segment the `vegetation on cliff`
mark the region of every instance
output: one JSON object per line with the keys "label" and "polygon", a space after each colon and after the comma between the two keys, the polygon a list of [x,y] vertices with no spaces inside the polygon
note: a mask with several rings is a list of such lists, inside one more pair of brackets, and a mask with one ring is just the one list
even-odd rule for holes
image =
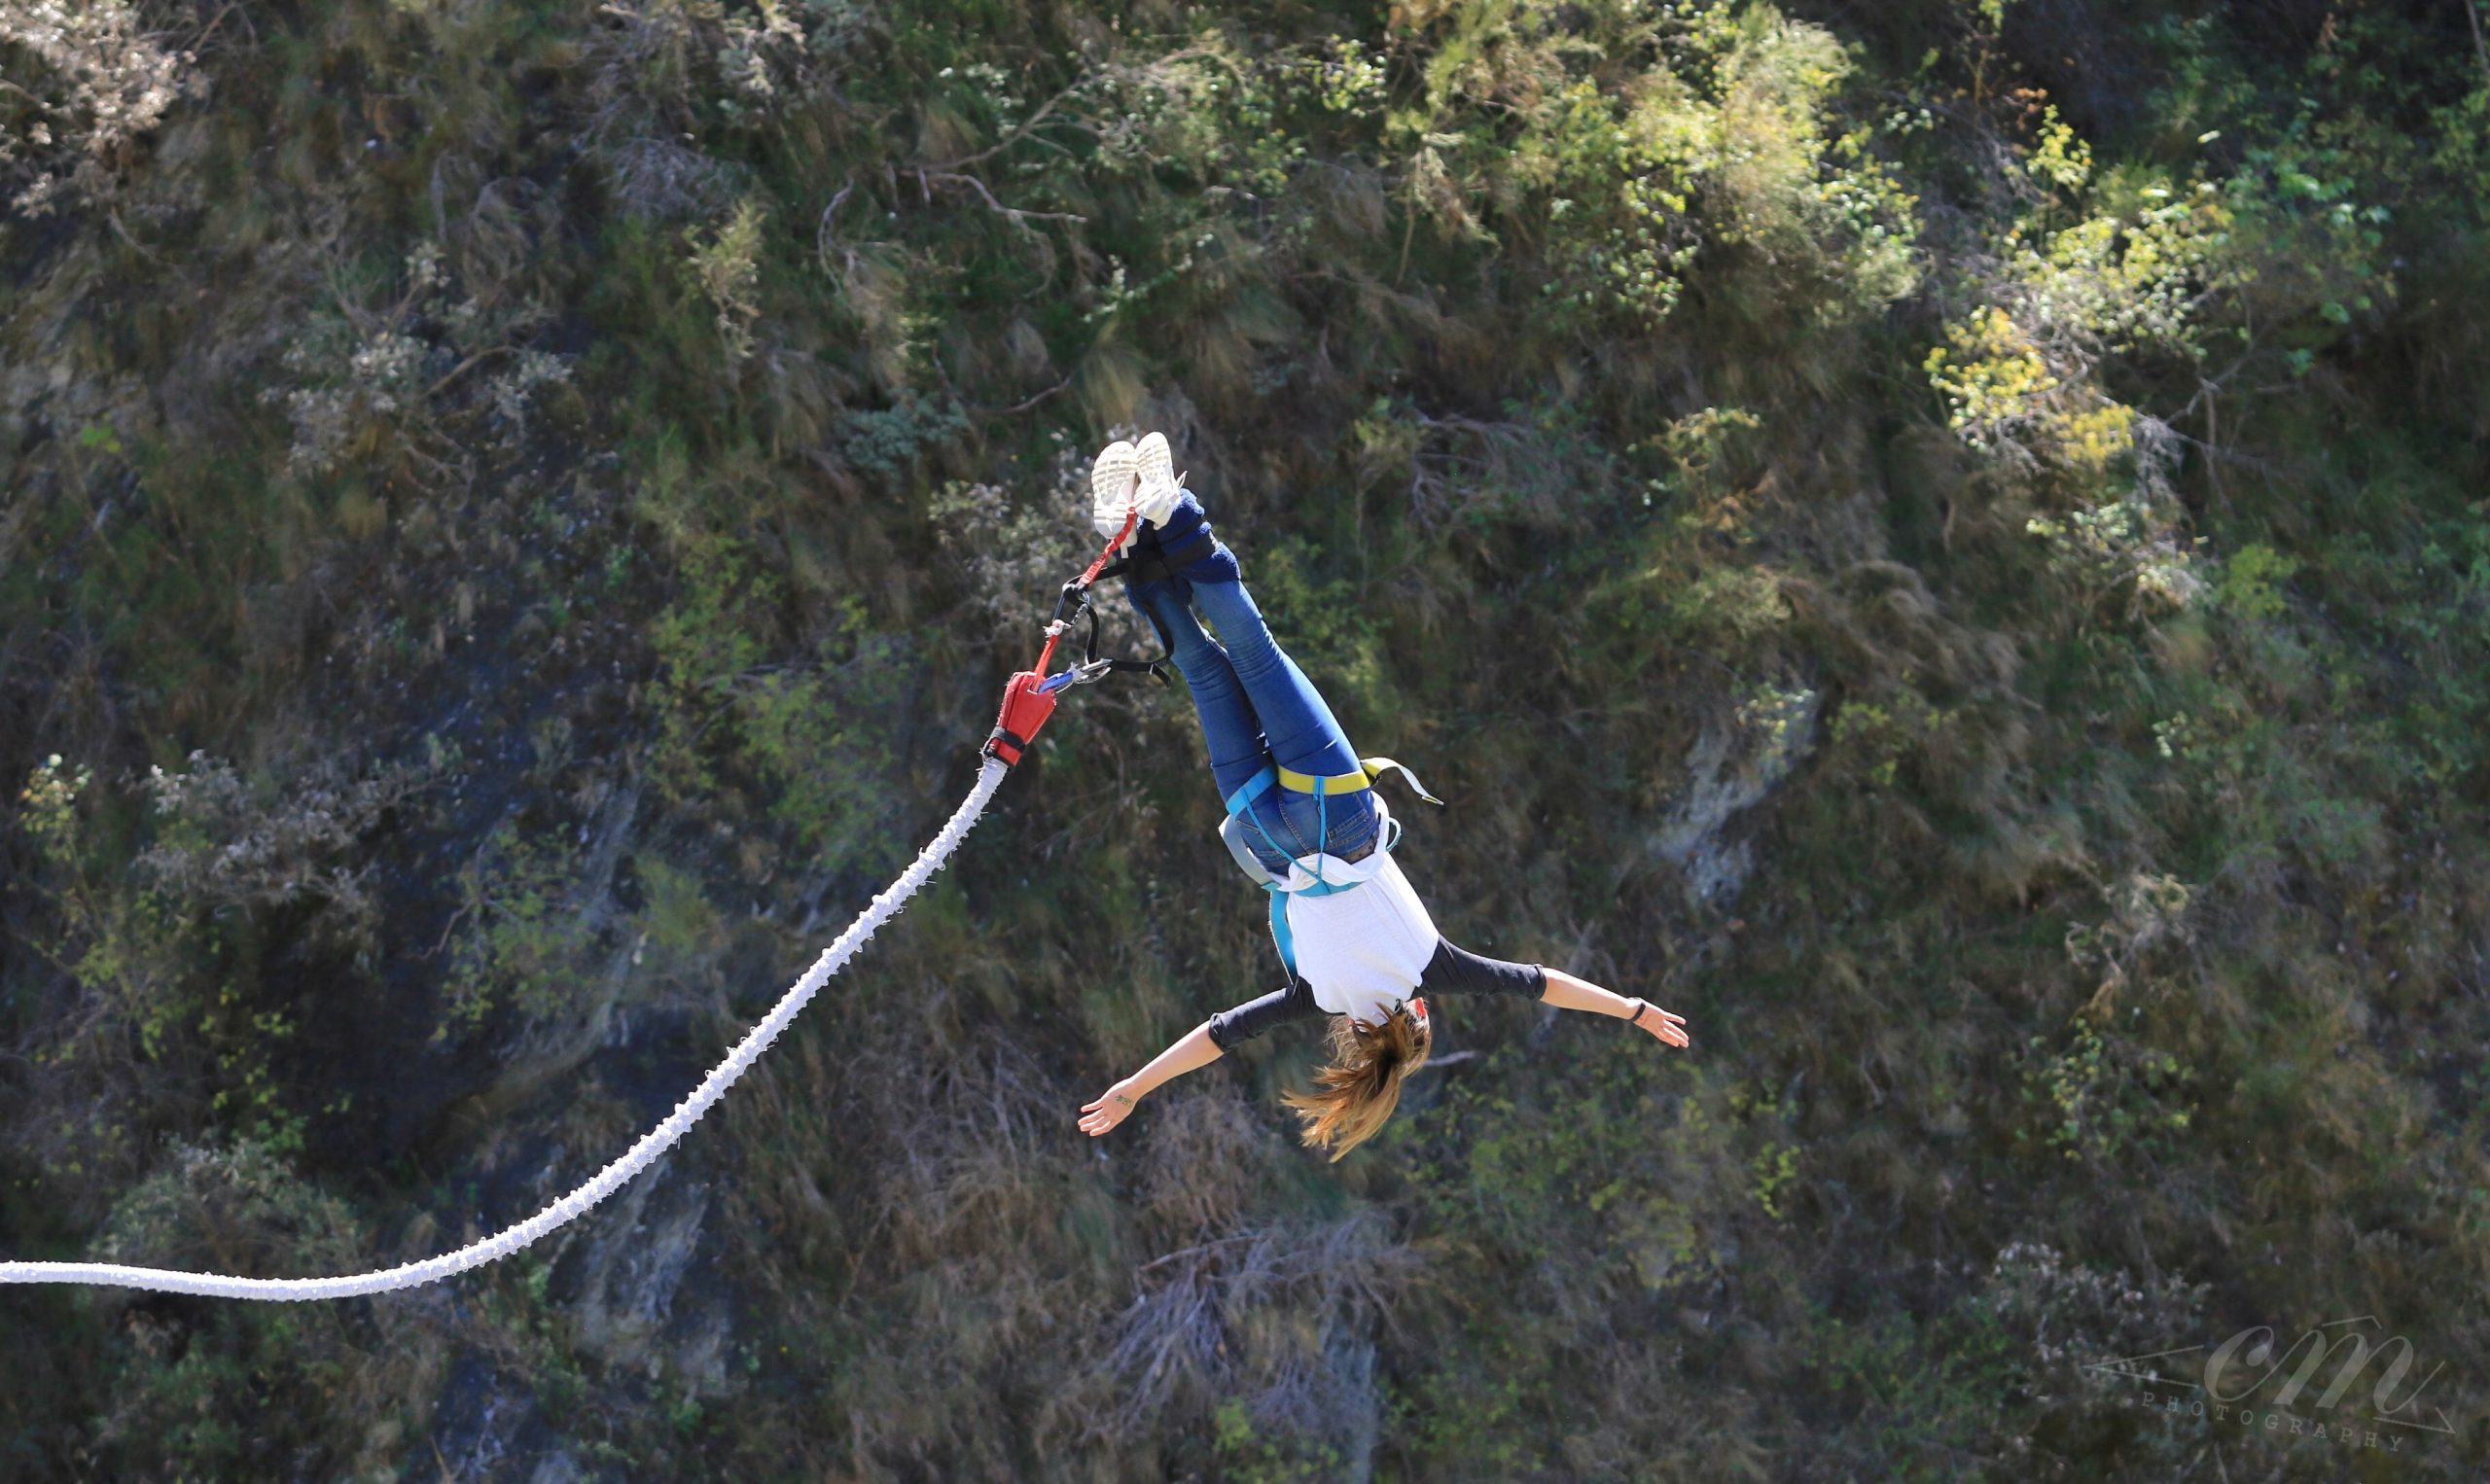
{"label": "vegetation on cliff", "polygon": [[[1085,540],[1085,456],[1117,431],[1166,429],[1283,633],[1364,747],[1407,759],[1452,806],[1411,817],[1403,862],[1457,941],[1565,966],[1690,1015],[1691,1056],[1519,1007],[1443,1007],[1439,1055],[1383,1136],[1334,1168],[1295,1148],[1273,1091],[1304,1079],[1314,1039],[1254,1044],[1090,1147],[1072,1111],[1179,1031],[1269,984],[1260,901],[1233,877],[1182,698],[1104,686],[1070,702],[961,857],[660,1174],[539,1254],[438,1291],[305,1311],[46,1290],[0,1293],[0,1449],[10,1477],[2470,1477],[2490,1463],[2490,56],[2471,2],[1927,0],[1890,6],[1416,0],[1384,6],[740,0],[0,0],[0,1249],[287,1276],[418,1257],[533,1211],[654,1121],[964,791],[1000,685]],[[2316,1447],[2143,1408],[2086,1362],[2366,1314],[2436,1365],[2454,1432]]]}

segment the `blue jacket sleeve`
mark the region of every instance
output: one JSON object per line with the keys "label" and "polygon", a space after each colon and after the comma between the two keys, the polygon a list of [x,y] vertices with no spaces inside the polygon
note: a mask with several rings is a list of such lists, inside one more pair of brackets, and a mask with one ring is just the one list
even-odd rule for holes
{"label": "blue jacket sleeve", "polygon": [[1287,986],[1212,1016],[1208,1022],[1209,1035],[1223,1052],[1276,1026],[1290,1021],[1317,1017],[1324,1013],[1314,1001],[1309,982],[1298,976]]}

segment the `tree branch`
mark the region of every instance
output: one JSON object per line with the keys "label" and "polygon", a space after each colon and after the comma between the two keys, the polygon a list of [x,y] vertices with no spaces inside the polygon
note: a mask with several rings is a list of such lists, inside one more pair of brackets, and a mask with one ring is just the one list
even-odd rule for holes
{"label": "tree branch", "polygon": [[982,181],[974,175],[951,172],[932,172],[920,167],[917,171],[921,191],[931,199],[930,184],[964,185],[975,191],[992,210],[1028,231],[1026,221],[1033,220],[1086,222],[1084,216],[1066,212],[1044,212],[1009,207],[1000,202]]}
{"label": "tree branch", "polygon": [[983,161],[1018,143],[1052,113],[1056,106],[1091,79],[1086,72],[1048,100],[1014,130],[993,146],[966,157],[960,158],[931,168],[946,172]]}

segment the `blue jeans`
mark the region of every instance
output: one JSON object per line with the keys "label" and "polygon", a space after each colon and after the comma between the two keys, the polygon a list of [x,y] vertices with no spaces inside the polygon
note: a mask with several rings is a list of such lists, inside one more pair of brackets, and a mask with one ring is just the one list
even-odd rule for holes
{"label": "blue jeans", "polygon": [[[1201,571],[1234,572],[1233,559],[1222,548],[1220,557],[1193,563],[1184,578],[1127,583],[1127,597],[1153,622],[1192,693],[1207,743],[1212,772],[1223,801],[1271,763],[1320,777],[1358,772],[1359,759],[1324,698],[1276,641],[1241,580],[1204,580]],[[1325,852],[1352,861],[1370,853],[1379,822],[1370,790],[1319,797],[1273,785],[1249,807],[1247,838],[1264,867],[1285,875],[1289,858]],[[1226,646],[1211,638],[1194,616],[1194,606],[1217,626]]]}

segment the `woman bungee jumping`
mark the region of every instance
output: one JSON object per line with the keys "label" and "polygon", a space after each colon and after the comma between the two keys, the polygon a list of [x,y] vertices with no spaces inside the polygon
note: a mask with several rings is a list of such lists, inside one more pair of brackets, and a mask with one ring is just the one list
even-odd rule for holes
{"label": "woman bungee jumping", "polygon": [[[1236,557],[1213,533],[1200,502],[1174,472],[1165,437],[1152,432],[1136,445],[1119,440],[1097,455],[1091,478],[1092,518],[1101,536],[1115,537],[1138,510],[1125,574],[1127,597],[1154,626],[1190,689],[1205,735],[1213,776],[1228,813],[1220,832],[1240,866],[1271,895],[1272,934],[1291,977],[1288,986],[1211,1017],[1084,1109],[1080,1126],[1095,1138],[1117,1127],[1145,1095],[1277,1024],[1328,1014],[1330,1064],[1317,1071],[1314,1091],[1283,1095],[1302,1122],[1304,1140],[1336,1160],[1382,1126],[1397,1105],[1403,1080],[1424,1064],[1432,1045],[1426,995],[1509,995],[1628,1020],[1670,1046],[1690,1045],[1683,1018],[1639,999],[1627,999],[1555,969],[1486,959],[1444,940],[1391,855],[1400,828],[1370,784],[1384,770],[1399,770],[1423,796],[1437,802],[1392,759],[1360,760],[1321,695],[1276,641],[1243,583]],[[1226,643],[1214,640],[1194,615],[1197,607]]]}

